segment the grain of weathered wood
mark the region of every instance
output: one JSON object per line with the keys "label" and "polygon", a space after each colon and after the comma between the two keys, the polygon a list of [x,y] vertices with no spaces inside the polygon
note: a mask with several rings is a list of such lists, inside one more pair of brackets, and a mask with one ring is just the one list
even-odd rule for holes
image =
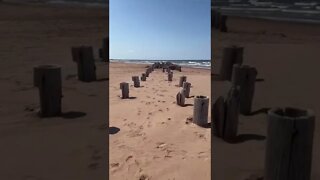
{"label": "grain of weathered wood", "polygon": [[268,115],[267,141],[266,144],[265,169],[265,180],[282,180],[286,179],[295,180],[310,180],[310,178],[312,159],[313,135],[315,126],[315,118],[314,113],[310,110],[306,110],[295,108],[276,108],[269,110]]}
{"label": "grain of weathered wood", "polygon": [[61,71],[61,67],[54,65],[42,65],[40,66],[34,67],[34,85],[39,88],[40,102],[40,115],[43,117],[49,117],[56,116],[61,114],[61,106],[62,90]]}
{"label": "grain of weathered wood", "polygon": [[183,88],[185,93],[185,97],[190,97],[190,93],[191,83],[187,82],[183,82]]}
{"label": "grain of weathered wood", "polygon": [[209,98],[206,96],[197,96],[194,98],[194,102],[193,119],[193,123],[194,123],[200,126],[204,126],[208,124],[208,116]]}
{"label": "grain of weathered wood", "polygon": [[122,99],[130,98],[129,97],[129,83],[123,82],[121,83],[120,84],[120,88],[122,91]]}
{"label": "grain of weathered wood", "polygon": [[176,101],[177,105],[181,106],[185,106],[185,98],[184,94],[183,89],[179,91],[176,96]]}
{"label": "grain of weathered wood", "polygon": [[82,46],[78,47],[72,47],[72,53],[73,61],[77,63],[78,79],[81,81],[88,82],[95,81],[96,79],[96,70],[93,53],[93,48],[88,46]]}
{"label": "grain of weathered wood", "polygon": [[226,101],[226,114],[224,126],[224,131],[223,138],[227,141],[231,142],[234,141],[237,136],[238,126],[239,107],[240,103],[239,91],[239,87],[231,87],[231,88],[228,93],[228,95]]}
{"label": "grain of weathered wood", "polygon": [[225,116],[225,104],[224,97],[222,96],[220,96],[216,101],[213,106],[213,134],[218,137],[223,137],[224,130]]}
{"label": "grain of weathered wood", "polygon": [[240,113],[246,115],[250,114],[251,112],[252,103],[254,95],[255,85],[257,73],[257,70],[253,67],[252,67],[245,65],[238,65],[236,64],[233,66],[232,81],[233,86],[239,86],[240,88]]}

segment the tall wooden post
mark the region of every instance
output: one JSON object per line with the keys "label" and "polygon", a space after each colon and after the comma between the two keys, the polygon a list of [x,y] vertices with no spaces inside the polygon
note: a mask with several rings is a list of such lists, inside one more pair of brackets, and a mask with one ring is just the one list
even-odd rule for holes
{"label": "tall wooden post", "polygon": [[217,136],[222,138],[224,133],[225,114],[226,109],[225,106],[225,102],[223,96],[220,96],[216,101],[213,106],[213,123],[212,121],[213,129],[213,134]]}
{"label": "tall wooden post", "polygon": [[233,66],[234,64],[238,64],[241,65],[243,61],[243,49],[242,47],[232,46],[230,47],[225,47],[223,50],[223,54],[222,63],[220,71],[220,76],[221,80],[226,80],[230,81],[232,77],[232,72]]}
{"label": "tall wooden post", "polygon": [[134,87],[140,87],[140,85],[139,76],[132,76],[132,80],[134,83]]}
{"label": "tall wooden post", "polygon": [[256,77],[257,75],[257,70],[253,67],[252,67],[245,65],[241,65],[235,64],[233,67],[232,80],[232,84],[235,86],[239,86],[240,88],[240,113],[246,115],[250,114],[251,112],[252,103],[254,95]]}
{"label": "tall wooden post", "polygon": [[143,73],[142,72],[141,81],[146,81],[146,75],[147,74]]}
{"label": "tall wooden post", "polygon": [[198,125],[200,126],[204,126],[208,124],[208,116],[209,98],[206,96],[196,96],[194,99],[194,105],[193,118],[193,122]]}
{"label": "tall wooden post", "polygon": [[294,108],[276,108],[269,110],[268,115],[267,141],[266,144],[265,169],[265,180],[310,180],[310,176],[312,160],[313,137],[315,122],[315,118],[314,113],[310,110],[305,110]]}
{"label": "tall wooden post", "polygon": [[186,105],[185,104],[185,100],[184,91],[183,89],[179,91],[176,96],[176,101],[177,105],[182,106]]}
{"label": "tall wooden post", "polygon": [[185,93],[185,97],[189,97],[190,95],[190,93],[191,83],[187,82],[183,82],[183,88]]}
{"label": "tall wooden post", "polygon": [[239,87],[231,87],[230,92],[229,90],[228,96],[226,100],[226,114],[224,126],[224,133],[223,137],[226,141],[230,142],[234,141],[237,135],[238,125],[239,108],[240,102],[239,91]]}
{"label": "tall wooden post", "polygon": [[171,73],[168,73],[168,81],[172,81],[173,76],[173,72],[169,72]]}
{"label": "tall wooden post", "polygon": [[220,27],[220,32],[227,32],[228,29],[227,28],[226,21],[227,23],[227,16],[225,15],[221,15],[220,18],[220,25],[219,29]]}
{"label": "tall wooden post", "polygon": [[102,47],[103,48],[99,49],[99,53],[102,60],[103,61],[109,61],[109,39],[110,38],[107,37],[103,38],[102,43]]}
{"label": "tall wooden post", "polygon": [[183,86],[183,82],[186,82],[187,78],[186,76],[181,76],[179,82],[179,87],[182,87]]}
{"label": "tall wooden post", "polygon": [[61,71],[61,67],[54,65],[43,65],[35,67],[34,68],[33,70],[34,74],[34,86],[38,87],[39,88],[40,100],[40,115],[43,117],[49,117],[56,116],[61,114],[61,108],[62,88]]}
{"label": "tall wooden post", "polygon": [[129,83],[123,82],[121,83],[120,84],[120,88],[122,91],[122,99],[130,98],[129,97]]}
{"label": "tall wooden post", "polygon": [[96,70],[93,53],[93,48],[88,46],[83,46],[79,47],[72,47],[72,52],[73,62],[74,60],[77,64],[78,70],[78,79],[81,81],[88,82],[95,81],[96,79]]}

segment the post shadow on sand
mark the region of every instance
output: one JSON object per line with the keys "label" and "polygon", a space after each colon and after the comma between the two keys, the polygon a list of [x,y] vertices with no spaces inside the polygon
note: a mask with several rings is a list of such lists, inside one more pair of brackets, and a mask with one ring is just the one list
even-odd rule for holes
{"label": "post shadow on sand", "polygon": [[86,113],[82,112],[74,111],[68,111],[70,112],[65,112],[61,113],[61,117],[67,119],[73,119],[82,117],[86,116]]}
{"label": "post shadow on sand", "polygon": [[188,98],[194,98],[196,96],[192,95],[194,96],[185,97]]}
{"label": "post shadow on sand", "polygon": [[241,143],[252,140],[261,141],[265,140],[266,138],[266,136],[254,134],[241,134],[239,135],[232,140],[229,140],[228,143],[235,144]]}
{"label": "post shadow on sand", "polygon": [[109,127],[109,134],[110,134],[112,135],[117,133],[121,130],[119,128],[115,127],[111,126],[113,127]]}
{"label": "post shadow on sand", "polygon": [[182,105],[182,107],[194,106],[192,105],[194,104],[186,104]]}
{"label": "post shadow on sand", "polygon": [[62,117],[64,119],[74,119],[86,116],[86,113],[78,111],[77,111],[61,112],[60,114],[53,116],[43,116],[40,111],[36,113],[37,116],[41,118],[47,118],[45,119],[49,118]]}
{"label": "post shadow on sand", "polygon": [[260,114],[267,114],[267,112],[272,108],[262,108],[260,109],[259,109],[250,113],[251,114],[245,115],[248,116],[252,116]]}
{"label": "post shadow on sand", "polygon": [[131,96],[128,98],[122,98],[121,96],[117,96],[121,99],[137,99],[137,97]]}
{"label": "post shadow on sand", "polygon": [[97,79],[96,82],[104,82],[109,80],[109,78],[100,78],[102,79]]}
{"label": "post shadow on sand", "polygon": [[204,125],[202,125],[199,127],[206,128],[211,128],[211,122],[208,123]]}

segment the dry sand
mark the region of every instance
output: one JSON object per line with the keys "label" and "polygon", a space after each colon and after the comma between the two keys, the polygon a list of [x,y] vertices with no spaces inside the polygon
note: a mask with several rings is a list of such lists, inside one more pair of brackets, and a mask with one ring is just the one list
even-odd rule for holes
{"label": "dry sand", "polygon": [[[228,18],[229,33],[221,33],[216,31],[212,31],[212,45],[214,60],[213,67],[213,74],[219,74],[223,47],[234,44],[244,47],[244,64],[250,65],[256,67],[258,71],[258,77],[261,81],[256,82],[256,88],[254,97],[252,110],[256,112],[265,108],[290,106],[301,108],[309,108],[315,111],[316,118],[316,128],[314,134],[314,141],[312,170],[311,175],[313,180],[320,179],[320,124],[319,120],[320,110],[319,92],[320,92],[319,78],[320,54],[320,26],[304,24],[279,22],[263,20],[240,18]],[[239,129],[239,135],[242,135],[244,141],[234,144],[229,144],[213,136],[212,153],[213,165],[212,169],[213,179],[243,180],[253,175],[262,176],[264,167],[266,126],[266,114],[261,112],[251,116],[240,116]],[[225,95],[231,83],[214,80],[212,80],[213,102],[221,95]]]}
{"label": "dry sand", "polygon": [[[118,63],[110,63],[110,125],[111,129],[116,130],[110,137],[110,179],[115,180],[125,180],[138,179],[143,177],[147,177],[151,179],[190,180],[198,179],[205,180],[210,180],[210,143],[211,139],[210,134],[210,128],[203,128],[193,124],[186,124],[186,119],[193,115],[193,98],[187,98],[186,103],[190,106],[182,107],[176,105],[176,95],[180,88],[175,86],[179,81],[179,77],[183,75],[187,75],[187,81],[192,84],[190,95],[201,95],[210,96],[210,70],[186,68],[182,68],[182,72],[173,71],[173,82],[167,81],[167,76],[160,68],[151,73],[145,82],[141,81],[141,88],[134,88],[131,78],[134,75],[141,75],[145,70],[145,65],[141,65]],[[119,87],[120,82],[128,82],[130,85],[130,96],[136,98],[130,99],[120,99],[121,91]]]}
{"label": "dry sand", "polygon": [[[107,76],[107,67],[105,63],[97,62],[97,76],[100,81],[89,83],[79,82],[76,77],[77,72],[76,65],[72,62],[70,48],[71,46],[86,45],[91,45],[97,50],[102,44],[102,38],[107,35],[108,22],[107,9],[99,8],[68,8],[48,6],[18,5],[0,3],[0,80],[1,86],[0,119],[0,180],[40,179],[47,180],[51,179],[70,180],[106,179],[108,170],[107,161],[107,107],[107,85],[108,81],[104,81]],[[44,64],[58,64],[62,66],[63,94],[62,105],[63,117],[41,119],[35,115],[39,107],[39,100],[38,89],[33,87],[33,66]]]}

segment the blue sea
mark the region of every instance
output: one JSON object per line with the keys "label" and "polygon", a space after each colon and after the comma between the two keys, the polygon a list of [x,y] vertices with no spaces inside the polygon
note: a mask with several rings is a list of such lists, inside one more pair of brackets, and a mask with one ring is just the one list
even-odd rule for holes
{"label": "blue sea", "polygon": [[133,60],[117,59],[113,59],[109,61],[112,62],[121,62],[125,63],[140,64],[152,64],[156,62],[166,62],[168,61],[181,66],[183,67],[200,68],[207,69],[211,69],[211,61],[209,60]]}
{"label": "blue sea", "polygon": [[259,18],[273,20],[277,20],[298,22],[320,24],[320,0],[308,1],[296,1],[286,0],[288,1],[282,0],[272,0],[268,1],[264,0],[217,0],[212,3],[212,8],[225,14],[231,16],[250,17],[255,18]]}

